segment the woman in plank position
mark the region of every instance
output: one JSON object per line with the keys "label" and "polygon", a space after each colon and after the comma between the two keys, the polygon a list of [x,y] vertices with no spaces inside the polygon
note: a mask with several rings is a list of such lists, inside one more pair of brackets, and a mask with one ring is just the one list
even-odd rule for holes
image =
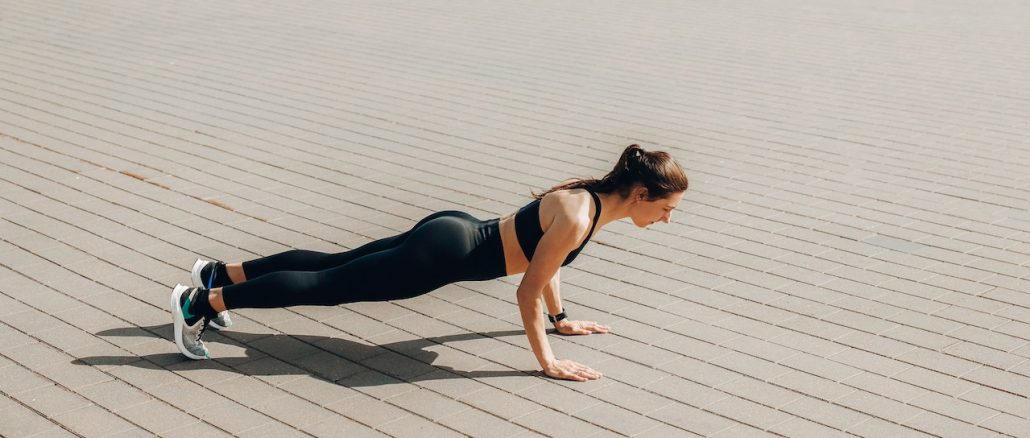
{"label": "woman in plank position", "polygon": [[274,308],[300,305],[334,305],[362,301],[386,301],[415,297],[457,281],[488,280],[525,272],[515,296],[532,350],[545,374],[553,378],[583,381],[601,378],[601,374],[584,365],[555,358],[547,341],[540,298],[546,303],[548,317],[560,334],[573,335],[608,332],[608,328],[593,322],[568,320],[561,304],[559,290],[559,269],[573,261],[596,231],[610,222],[629,217],[639,228],[661,221],[668,223],[689,184],[682,167],[665,152],[648,152],[635,144],[626,148],[612,171],[600,179],[573,179],[534,196],[535,200],[515,212],[500,218],[483,221],[461,211],[440,211],[423,218],[407,232],[337,254],[295,250],[240,263],[197,261],[192,270],[194,288],[178,285],[172,290],[170,303],[176,343],[182,353],[195,360],[209,357],[200,335],[209,324],[221,330],[231,323],[227,309]]}

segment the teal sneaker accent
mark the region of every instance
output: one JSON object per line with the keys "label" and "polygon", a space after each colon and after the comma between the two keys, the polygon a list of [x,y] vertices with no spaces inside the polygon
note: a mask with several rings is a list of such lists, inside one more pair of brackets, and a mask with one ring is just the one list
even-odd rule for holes
{"label": "teal sneaker accent", "polygon": [[184,319],[192,319],[195,315],[191,314],[188,309],[189,309],[191,302],[192,294],[191,296],[187,297],[185,302],[182,306],[182,311]]}

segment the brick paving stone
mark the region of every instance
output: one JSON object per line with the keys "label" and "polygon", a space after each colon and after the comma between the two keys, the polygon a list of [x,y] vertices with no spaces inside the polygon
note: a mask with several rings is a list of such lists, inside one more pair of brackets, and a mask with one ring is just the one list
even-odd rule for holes
{"label": "brick paving stone", "polygon": [[644,431],[659,425],[660,423],[652,419],[637,414],[631,411],[606,403],[600,403],[576,413],[576,417],[586,420],[592,423],[606,428],[619,434],[634,436]]}
{"label": "brick paving stone", "polygon": [[977,426],[990,430],[1014,436],[1018,436],[1025,433],[1030,427],[1030,419],[1017,417],[1002,413],[991,417],[978,424]]}
{"label": "brick paving stone", "polygon": [[[666,424],[660,424],[637,435],[637,437],[651,438],[656,437],[681,436],[688,437],[694,437],[703,436]],[[727,430],[732,432],[732,428]]]}
{"label": "brick paving stone", "polygon": [[800,418],[795,418],[788,421],[773,426],[770,431],[784,436],[813,437],[844,437],[849,435],[845,433],[829,427]]}
{"label": "brick paving stone", "polygon": [[709,404],[723,399],[729,396],[727,393],[683,378],[673,376],[648,385],[643,388],[674,400],[683,402],[695,407],[703,407]]}
{"label": "brick paving stone", "polygon": [[[779,365],[760,358],[756,358],[737,352],[731,352],[713,359],[708,363],[720,366],[738,373],[756,378],[760,380],[772,380],[777,376],[792,372],[791,368]],[[759,352],[755,354],[763,354]]]}
{"label": "brick paving stone", "polygon": [[440,418],[458,414],[471,408],[468,405],[437,394],[427,389],[417,389],[415,390],[387,400],[388,402],[433,421],[438,421]]}
{"label": "brick paving stone", "polygon": [[768,429],[774,425],[784,422],[792,417],[788,414],[739,397],[732,396],[705,406],[704,410],[716,413],[762,430]]}
{"label": "brick paving stone", "polygon": [[[201,420],[234,434],[276,421],[252,409],[229,400],[223,400],[197,409],[191,413]],[[179,406],[190,406],[187,404],[180,404]]]}
{"label": "brick paving stone", "polygon": [[326,406],[326,408],[356,421],[364,425],[376,428],[388,422],[410,414],[403,410],[393,405],[364,395],[361,395],[343,400]]}
{"label": "brick paving stone", "polygon": [[121,381],[115,380],[111,380],[86,387],[78,389],[78,393],[98,405],[115,412],[154,400],[154,398],[148,394]]}
{"label": "brick paving stone", "polygon": [[319,422],[334,415],[334,413],[308,401],[295,396],[286,395],[282,397],[255,403],[246,403],[254,409],[274,418],[279,422],[300,429]]}
{"label": "brick paving stone", "polygon": [[[76,435],[64,429],[54,426],[53,428],[32,436],[35,438],[58,438],[75,437]],[[132,429],[112,435],[110,436],[123,437],[143,437],[147,436],[148,432],[142,429],[136,428],[137,429]]]}
{"label": "brick paving stone", "polygon": [[614,382],[600,389],[590,392],[588,395],[629,410],[644,415],[673,403],[673,400],[650,391],[635,387],[619,382]]}
{"label": "brick paving stone", "polygon": [[16,395],[23,392],[45,387],[52,386],[53,382],[27,368],[21,366],[16,364],[10,364],[2,369],[3,373],[0,373],[0,391],[7,395]]}
{"label": "brick paving stone", "polygon": [[0,421],[0,433],[6,436],[26,436],[52,430],[60,426],[40,415],[36,412],[13,400],[4,395],[0,394]]}
{"label": "brick paving stone", "polygon": [[112,413],[94,405],[90,405],[54,416],[53,420],[77,434],[88,436],[110,435],[131,430],[137,428],[130,423]]}
{"label": "brick paving stone", "polygon": [[[506,420],[511,420],[542,409],[556,409],[563,410],[562,405],[556,405],[555,400],[550,397],[543,398],[533,389],[522,395],[511,394],[495,388],[487,387],[457,399],[463,403],[471,406],[475,406],[479,409]],[[541,400],[536,403],[532,400]]]}
{"label": "brick paving stone", "polygon": [[791,373],[779,376],[771,382],[785,388],[825,400],[832,401],[855,391],[850,387],[827,379],[798,371]]}
{"label": "brick paving stone", "polygon": [[380,426],[380,430],[389,435],[399,437],[423,437],[427,436],[442,437],[461,437],[465,435],[440,425],[416,416],[407,416],[394,421]]}
{"label": "brick paving stone", "polygon": [[965,393],[961,394],[960,398],[980,405],[989,407],[999,411],[1026,418],[1030,417],[1030,405],[1026,404],[1026,399],[1021,396],[983,386],[978,386],[973,389]]}
{"label": "brick paving stone", "polygon": [[797,400],[781,408],[782,411],[798,416],[823,425],[842,430],[846,430],[871,418],[870,416],[841,406],[814,399],[809,397],[805,397]]}
{"label": "brick paving stone", "polygon": [[923,412],[902,424],[940,436],[949,435],[975,437],[984,437],[995,436],[996,433],[931,412]]}
{"label": "brick paving stone", "polygon": [[536,411],[531,414],[516,418],[511,421],[523,427],[552,436],[591,435],[605,431],[604,429],[592,424],[553,410],[541,410]]}
{"label": "brick paving stone", "polygon": [[933,436],[926,433],[877,418],[869,418],[869,419],[847,430],[847,432],[861,436],[880,436],[903,437],[928,437]]}
{"label": "brick paving stone", "polygon": [[747,425],[739,424],[731,428],[717,433],[713,437],[737,436],[742,437],[770,437],[775,435]]}
{"label": "brick paving stone", "polygon": [[358,437],[382,437],[389,436],[341,416],[335,416],[324,421],[305,427],[302,431],[311,435],[319,437],[328,437],[344,435]]}
{"label": "brick paving stone", "polygon": [[208,424],[199,422],[164,432],[163,436],[172,437],[226,437],[231,435]]}
{"label": "brick paving stone", "polygon": [[19,401],[31,408],[50,416],[56,416],[60,414],[93,405],[89,400],[78,394],[56,385],[49,385],[23,392],[17,395]]}
{"label": "brick paving stone", "polygon": [[651,417],[676,427],[701,435],[711,435],[735,426],[735,422],[714,414],[686,406],[670,406],[651,413]]}
{"label": "brick paving stone", "polygon": [[[847,364],[856,363],[860,363],[865,370],[884,375],[893,375],[913,367],[907,364],[885,356],[853,348],[849,348],[828,358],[836,362]],[[909,351],[915,348],[911,347]]]}
{"label": "brick paving stone", "polygon": [[847,379],[841,382],[849,386],[886,396],[898,401],[909,402],[914,399],[925,395],[929,392],[924,389],[872,373],[863,373]]}
{"label": "brick paving stone", "polygon": [[291,393],[321,406],[323,406],[349,398],[359,394],[354,390],[338,384],[315,377],[296,379],[287,385],[279,387],[282,390]]}
{"label": "brick paving stone", "polygon": [[478,410],[468,410],[455,415],[443,418],[438,421],[439,423],[469,436],[502,436],[506,437],[523,436],[528,430],[518,425],[508,421],[503,420],[492,415]]}
{"label": "brick paving stone", "polygon": [[309,435],[290,426],[279,423],[266,423],[259,426],[237,434],[241,437],[255,437],[253,438],[270,436],[283,437],[308,437]]}
{"label": "brick paving stone", "polygon": [[198,421],[195,417],[159,400],[152,400],[116,411],[117,414],[155,434],[162,434],[166,432]]}
{"label": "brick paving stone", "polygon": [[718,390],[734,395],[778,409],[785,405],[803,397],[803,395],[795,391],[748,377],[744,377],[720,386]]}
{"label": "brick paving stone", "polygon": [[961,376],[964,380],[972,381],[990,387],[1003,390],[1024,397],[1030,397],[1030,377],[1004,372],[993,368],[985,367],[980,367],[969,372]]}
{"label": "brick paving stone", "polygon": [[1023,357],[968,342],[959,342],[948,346],[944,351],[948,354],[994,367],[1002,369],[1009,370],[1025,361]]}

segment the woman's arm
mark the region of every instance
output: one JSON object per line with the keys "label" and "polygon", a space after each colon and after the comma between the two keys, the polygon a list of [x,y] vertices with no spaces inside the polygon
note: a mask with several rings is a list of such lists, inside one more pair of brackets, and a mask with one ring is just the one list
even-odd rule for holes
{"label": "woman's arm", "polygon": [[544,301],[548,310],[547,313],[551,315],[557,315],[563,311],[563,307],[561,303],[560,292],[560,268],[559,268],[544,287],[543,294]]}
{"label": "woman's arm", "polygon": [[541,298],[545,287],[556,274],[568,253],[575,249],[578,238],[584,235],[589,229],[587,225],[556,218],[539,242],[533,258],[516,292],[520,312],[530,345],[540,365],[548,376],[565,379],[584,381],[601,377],[600,373],[580,364],[566,360],[556,360],[546,336]]}
{"label": "woman's arm", "polygon": [[[564,335],[588,335],[594,333],[609,333],[610,328],[606,326],[600,325],[593,321],[583,321],[563,319],[555,323],[555,329],[560,333]],[[563,312],[564,308],[561,302],[560,293],[560,268],[545,286],[543,292],[543,297],[549,314],[553,316]]]}

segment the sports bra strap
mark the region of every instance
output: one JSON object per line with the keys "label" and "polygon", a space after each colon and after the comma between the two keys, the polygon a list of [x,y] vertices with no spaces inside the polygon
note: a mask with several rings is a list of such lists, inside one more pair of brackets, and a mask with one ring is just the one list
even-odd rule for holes
{"label": "sports bra strap", "polygon": [[586,238],[575,252],[577,254],[582,250],[589,241],[594,231],[598,221],[601,211],[601,202],[598,196],[594,191],[589,188],[584,187],[593,198],[596,204],[595,214],[591,226],[590,231]]}

